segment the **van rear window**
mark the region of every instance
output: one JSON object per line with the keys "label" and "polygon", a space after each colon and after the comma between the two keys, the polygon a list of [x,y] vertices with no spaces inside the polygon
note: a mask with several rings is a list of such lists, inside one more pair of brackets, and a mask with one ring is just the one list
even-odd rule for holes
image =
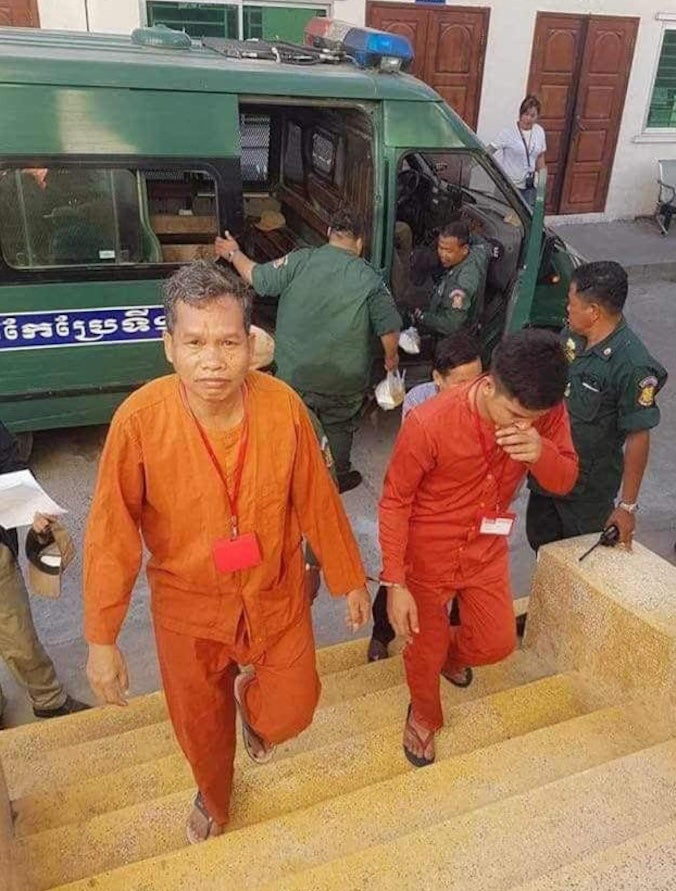
{"label": "van rear window", "polygon": [[74,166],[5,168],[0,173],[0,249],[5,263],[12,268],[29,270],[55,267],[112,266],[184,262],[213,255],[213,240],[217,230],[217,202],[215,181],[205,172],[189,170],[135,169]]}

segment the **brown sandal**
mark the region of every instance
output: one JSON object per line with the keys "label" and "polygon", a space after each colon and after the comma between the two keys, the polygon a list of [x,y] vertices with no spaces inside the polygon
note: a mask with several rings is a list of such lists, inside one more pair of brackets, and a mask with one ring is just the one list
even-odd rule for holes
{"label": "brown sandal", "polygon": [[[188,819],[186,826],[186,835],[187,841],[191,844],[198,844],[223,834],[223,827],[216,823],[214,819],[209,813],[203,800],[201,792],[198,792],[193,803],[193,812]],[[196,810],[203,819],[204,817],[206,830],[203,834],[197,832],[191,825],[191,820]]]}
{"label": "brown sandal", "polygon": [[[421,746],[424,752],[427,748],[431,739],[434,738],[436,731],[429,731],[427,735],[423,738],[411,723],[412,704],[409,704],[407,715],[407,719],[405,727],[405,731],[408,729],[415,737],[417,741]],[[423,767],[434,763],[435,757],[430,759],[416,755],[407,748],[404,743],[403,747],[405,755],[409,762],[416,767]]]}
{"label": "brown sandal", "polygon": [[245,687],[251,681],[252,676],[241,673],[235,678],[234,687],[234,695],[242,726],[242,733],[245,749],[251,760],[258,764],[264,764],[270,761],[273,756],[275,746],[267,744],[256,732],[248,722],[245,716],[243,702],[243,695]]}

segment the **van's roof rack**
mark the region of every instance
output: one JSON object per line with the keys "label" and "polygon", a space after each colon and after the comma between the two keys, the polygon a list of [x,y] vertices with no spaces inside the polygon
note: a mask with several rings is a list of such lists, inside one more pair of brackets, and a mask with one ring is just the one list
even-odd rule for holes
{"label": "van's roof rack", "polygon": [[340,62],[343,54],[312,47],[279,41],[267,41],[258,39],[244,40],[210,37],[201,38],[202,45],[228,58],[265,60],[297,65],[311,65],[327,62]]}

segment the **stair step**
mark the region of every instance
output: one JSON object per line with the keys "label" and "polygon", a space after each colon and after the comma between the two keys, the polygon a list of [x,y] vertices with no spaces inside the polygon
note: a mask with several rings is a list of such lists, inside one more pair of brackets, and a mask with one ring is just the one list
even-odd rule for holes
{"label": "stair step", "polygon": [[674,867],[676,863],[676,820],[633,838],[621,845],[609,848],[599,853],[563,867],[528,884],[518,886],[514,891],[571,891],[616,891],[620,889],[640,891],[672,891],[676,886]]}
{"label": "stair step", "polygon": [[[644,708],[624,706],[591,713],[461,754],[453,755],[454,720],[441,737],[438,763],[421,771],[408,768],[400,750],[400,732],[387,744],[386,758],[398,758],[404,769],[397,776],[268,821],[233,831],[207,845],[183,849],[71,883],[68,891],[84,891],[93,887],[100,891],[170,891],[187,888],[205,891],[227,888],[251,889],[260,887],[318,889],[371,888],[480,888],[451,863],[453,857],[475,858],[479,872],[490,859],[500,874],[503,851],[498,856],[483,836],[492,832],[502,848],[504,836],[524,838],[514,827],[535,818],[542,824],[557,818],[559,797],[564,801],[565,820],[570,820],[573,806],[587,816],[587,807],[579,807],[588,786],[603,805],[616,787],[624,795],[625,774],[631,778],[633,761],[623,757],[655,742],[655,732],[645,720]],[[676,742],[641,753],[644,768],[640,785],[642,805],[653,794],[655,818],[667,819],[676,814],[676,784],[672,790],[665,781],[676,778]],[[48,887],[58,873],[54,847],[39,851],[25,838],[27,860],[48,865],[49,879],[42,873],[32,875],[31,891]],[[511,723],[516,706],[528,722],[528,699],[506,702],[493,710],[492,721],[500,713]],[[174,837],[182,830],[185,814],[172,809],[161,818],[161,802],[154,817],[162,825],[175,819]],[[477,732],[469,716],[463,734]],[[267,785],[262,778],[255,794],[264,796]],[[463,838],[457,852],[448,839]],[[568,775],[587,770],[582,781]],[[74,826],[72,846],[82,838]],[[543,800],[540,785],[551,783]],[[657,789],[650,791],[650,778],[658,780]],[[320,770],[332,771],[328,757]],[[519,856],[529,859],[528,844]],[[534,709],[544,707],[545,696]],[[428,860],[431,872],[424,872]]]}
{"label": "stair step", "polygon": [[[401,756],[402,713],[395,723],[371,733],[340,739],[322,747],[264,766],[239,772],[235,782],[232,828],[263,820],[343,794],[404,772],[409,765]],[[190,769],[181,754],[115,771],[115,782],[103,787],[99,779],[13,801],[17,837],[82,823],[108,812],[130,807],[178,792],[184,793],[177,800],[185,812],[185,803],[194,793],[194,783]],[[529,732],[536,728],[566,720],[585,711],[579,700],[576,680],[569,676],[555,676],[457,705],[447,712],[447,727],[438,740],[439,757],[447,757]],[[143,807],[137,811],[142,824]]]}
{"label": "stair step", "polygon": [[505,891],[528,879],[539,887],[543,875],[581,856],[589,856],[634,837],[637,827],[652,828],[676,819],[676,739],[668,741],[509,798],[390,841],[261,887],[269,891],[331,891],[345,888],[398,889],[443,888],[448,891]]}
{"label": "stair step", "polygon": [[[99,777],[104,785],[106,774],[116,773],[124,766],[149,762],[177,752],[178,748],[169,722],[165,721],[131,730],[117,735],[86,741],[79,744],[30,756],[2,755],[2,762],[12,800],[44,790]],[[397,666],[398,656],[380,663],[361,666],[349,682],[340,671],[325,677],[324,683],[329,699],[335,695],[331,691],[340,688],[345,698],[351,692],[355,698],[346,698],[326,707],[321,703],[310,728],[299,737],[276,748],[276,760],[294,754],[334,742],[338,731],[343,738],[382,728],[401,720],[401,714],[408,701],[408,692],[400,673],[398,685],[371,692],[371,680],[401,670]],[[469,689],[461,690],[449,684],[442,684],[442,699],[448,707],[539,679],[548,673],[543,664],[526,651],[517,651],[504,662],[477,670],[475,681]],[[240,750],[236,761],[242,765],[248,760]]]}
{"label": "stair step", "polygon": [[[7,759],[19,759],[42,752],[74,745],[86,741],[120,734],[147,725],[164,721],[168,718],[163,692],[158,692],[130,699],[126,708],[108,707],[99,707],[62,718],[50,720],[49,733],[44,733],[44,722],[37,721],[4,731],[0,736],[0,759],[4,764]],[[368,645],[368,640],[359,639],[317,650],[317,666],[320,676],[326,676],[365,664]]]}

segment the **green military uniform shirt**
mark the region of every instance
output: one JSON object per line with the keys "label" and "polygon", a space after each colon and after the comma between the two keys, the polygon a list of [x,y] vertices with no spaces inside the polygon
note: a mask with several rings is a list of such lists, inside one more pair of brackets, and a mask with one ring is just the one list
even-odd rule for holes
{"label": "green military uniform shirt", "polygon": [[443,336],[447,336],[466,326],[472,326],[477,322],[480,313],[489,259],[488,248],[484,243],[472,242],[469,253],[463,261],[447,271],[434,290],[429,308],[423,314],[423,322],[426,327]]}
{"label": "green military uniform shirt", "polygon": [[392,297],[380,274],[364,260],[352,253],[327,243],[322,248],[297,250],[271,263],[255,265],[251,282],[257,294],[280,297],[275,332],[275,359],[278,376],[298,391],[340,395],[356,394],[365,391],[369,384],[373,336],[382,336],[400,329],[401,321]]}
{"label": "green military uniform shirt", "polygon": [[640,340],[623,319],[618,326],[606,339],[589,349],[585,349],[585,339],[567,330],[563,332],[565,350],[570,364],[566,400],[570,417],[573,439],[579,458],[579,476],[575,488],[563,499],[581,502],[612,502],[618,494],[623,474],[623,445],[628,434],[653,428],[659,423],[660,413],[654,398],[667,380],[667,372],[650,354]]}

